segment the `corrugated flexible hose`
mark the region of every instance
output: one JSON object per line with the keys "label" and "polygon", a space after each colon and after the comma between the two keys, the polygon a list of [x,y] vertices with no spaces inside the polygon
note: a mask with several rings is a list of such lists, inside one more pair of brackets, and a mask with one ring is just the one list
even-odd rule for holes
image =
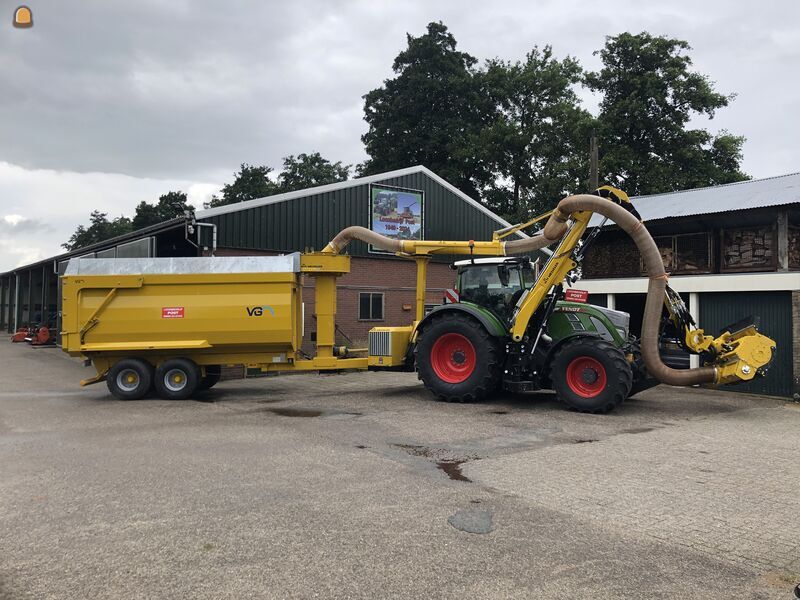
{"label": "corrugated flexible hose", "polygon": [[641,350],[643,359],[649,373],[661,382],[672,385],[685,386],[716,382],[716,369],[712,367],[703,367],[685,370],[672,369],[662,362],[658,349],[659,331],[667,281],[667,277],[660,252],[649,232],[639,220],[621,206],[601,197],[585,194],[567,197],[559,202],[557,208],[546,224],[544,230],[544,236],[549,239],[561,239],[567,231],[567,220],[570,214],[581,211],[591,211],[607,217],[613,221],[632,238],[641,254],[649,279],[647,296],[642,324]]}
{"label": "corrugated flexible hose", "polygon": [[[630,236],[641,253],[649,279],[648,290],[642,325],[641,349],[643,360],[650,374],[661,382],[672,385],[685,386],[716,382],[716,369],[712,367],[703,367],[685,370],[672,369],[662,362],[658,349],[659,331],[667,278],[659,250],[650,234],[641,222],[621,206],[598,196],[583,194],[568,197],[561,200],[540,234],[525,239],[506,242],[505,254],[514,254],[534,251],[549,246],[560,240],[566,234],[568,217],[574,212],[591,211],[609,218]],[[391,239],[360,226],[351,226],[341,231],[323,251],[338,253],[354,238],[390,252],[403,252],[403,241]]]}

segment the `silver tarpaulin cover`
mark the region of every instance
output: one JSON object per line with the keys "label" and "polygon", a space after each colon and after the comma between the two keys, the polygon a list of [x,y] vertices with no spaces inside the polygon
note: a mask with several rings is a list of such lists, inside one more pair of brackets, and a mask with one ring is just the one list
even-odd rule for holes
{"label": "silver tarpaulin cover", "polygon": [[188,274],[211,273],[296,273],[300,271],[300,253],[293,253],[279,256],[196,257],[152,258],[78,258],[70,260],[64,275],[118,275],[141,274]]}

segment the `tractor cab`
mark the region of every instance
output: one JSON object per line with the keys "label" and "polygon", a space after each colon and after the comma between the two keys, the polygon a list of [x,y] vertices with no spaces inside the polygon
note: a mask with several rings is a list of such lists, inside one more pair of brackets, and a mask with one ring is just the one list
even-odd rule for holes
{"label": "tractor cab", "polygon": [[456,288],[461,302],[468,302],[489,310],[506,322],[510,320],[516,304],[523,292],[534,284],[537,274],[538,261],[534,262],[527,257],[496,257],[457,261],[452,265],[457,271]]}

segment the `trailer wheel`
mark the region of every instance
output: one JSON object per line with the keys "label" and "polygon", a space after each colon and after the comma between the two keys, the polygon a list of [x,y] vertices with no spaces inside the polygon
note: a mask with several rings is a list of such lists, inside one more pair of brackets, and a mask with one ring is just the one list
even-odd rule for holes
{"label": "trailer wheel", "polygon": [[424,328],[416,345],[415,354],[416,369],[426,388],[440,399],[451,402],[469,402],[481,400],[497,388],[500,377],[501,353],[497,340],[476,320],[466,315],[444,312]]}
{"label": "trailer wheel", "polygon": [[143,397],[150,391],[153,381],[153,367],[144,360],[136,358],[127,358],[119,361],[113,365],[106,375],[107,386],[112,395],[121,400],[135,400]]}
{"label": "trailer wheel", "polygon": [[177,400],[187,399],[197,390],[200,380],[200,372],[198,367],[193,361],[183,358],[174,358],[166,361],[157,368],[155,374],[155,387],[159,395],[164,399]]}
{"label": "trailer wheel", "polygon": [[221,373],[221,365],[209,365],[205,367],[205,375],[200,380],[198,386],[198,390],[206,390],[211,388],[220,381]]}
{"label": "trailer wheel", "polygon": [[579,337],[565,342],[558,351],[551,365],[551,380],[560,400],[570,407],[581,412],[596,413],[607,413],[623,402],[629,395],[632,384],[632,372],[630,366],[621,350],[612,344],[601,339],[592,337]]}

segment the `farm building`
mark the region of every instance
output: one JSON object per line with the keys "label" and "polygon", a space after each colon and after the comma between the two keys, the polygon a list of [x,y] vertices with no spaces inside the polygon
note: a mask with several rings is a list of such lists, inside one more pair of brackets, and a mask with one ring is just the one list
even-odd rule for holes
{"label": "farm building", "polygon": [[[800,173],[672,193],[637,197],[632,200],[660,249],[666,270],[671,274],[669,284],[683,296],[695,321],[714,336],[724,327],[753,315],[759,317],[759,329],[777,341],[777,355],[767,377],[732,389],[783,396],[800,393]],[[607,226],[588,253],[583,266],[583,280],[577,285],[590,292],[590,301],[631,313],[631,324],[640,324],[647,284],[639,254],[629,237],[614,226]],[[601,221],[596,215],[593,225]],[[692,356],[695,365],[699,357]]]}
{"label": "farm building", "polygon": [[[0,322],[9,333],[28,324],[47,323],[58,330],[58,274],[63,272],[70,257],[148,257],[214,255],[265,255],[308,250],[321,250],[342,228],[358,224],[388,236],[410,239],[490,239],[492,232],[510,224],[423,166],[419,166],[294,192],[286,193],[196,212],[195,221],[179,218],[97,244],[0,274]],[[364,342],[369,329],[377,325],[405,325],[413,320],[416,276],[414,262],[376,250],[357,240],[346,249],[352,257],[350,273],[339,278],[337,323],[344,342]],[[435,257],[428,268],[426,301],[432,305],[441,303],[444,290],[453,286],[455,278],[447,257]],[[304,293],[307,342],[315,339],[313,278],[304,278]]]}

